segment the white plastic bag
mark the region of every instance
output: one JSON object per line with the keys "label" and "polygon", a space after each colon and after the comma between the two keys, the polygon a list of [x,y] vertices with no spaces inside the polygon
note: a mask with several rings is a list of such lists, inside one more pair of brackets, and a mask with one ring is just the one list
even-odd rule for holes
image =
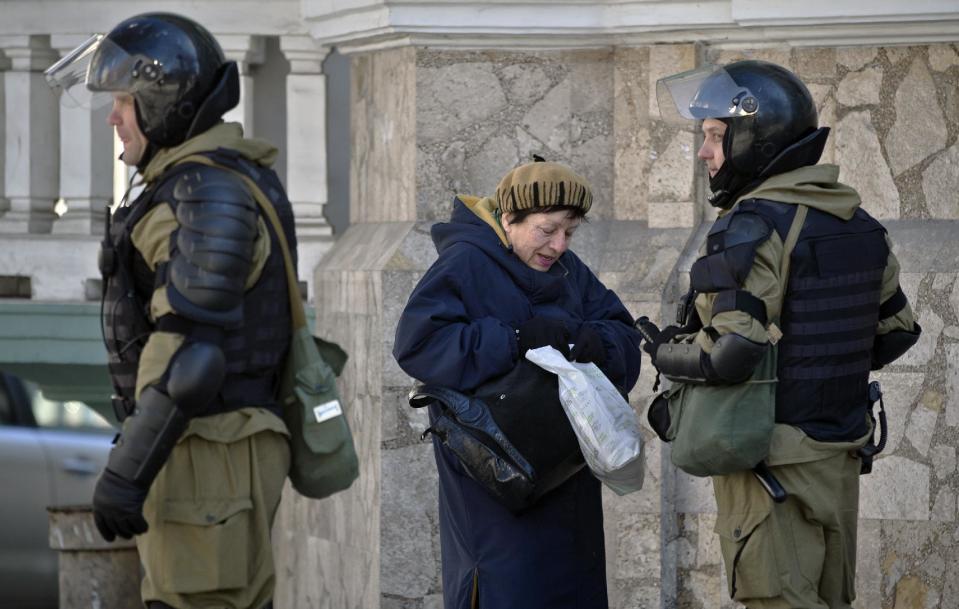
{"label": "white plastic bag", "polygon": [[560,401],[570,421],[587,464],[596,477],[619,495],[624,495],[641,489],[644,477],[643,445],[639,422],[635,412],[595,364],[571,362],[553,347],[546,346],[527,351],[526,358],[544,369],[557,375],[559,379]]}

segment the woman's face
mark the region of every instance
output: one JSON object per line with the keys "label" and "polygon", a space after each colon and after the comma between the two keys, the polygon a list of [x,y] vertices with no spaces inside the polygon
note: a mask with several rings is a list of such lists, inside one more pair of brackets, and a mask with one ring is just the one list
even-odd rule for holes
{"label": "woman's face", "polygon": [[559,210],[552,212],[531,213],[521,222],[517,224],[512,223],[515,214],[509,213],[503,215],[502,224],[513,250],[514,254],[530,267],[539,271],[548,271],[560,256],[568,249],[570,240],[583,219],[571,216],[569,210]]}

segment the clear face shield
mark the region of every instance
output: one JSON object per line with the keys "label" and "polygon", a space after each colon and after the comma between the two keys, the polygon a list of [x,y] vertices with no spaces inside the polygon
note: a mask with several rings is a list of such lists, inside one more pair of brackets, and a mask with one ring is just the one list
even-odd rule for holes
{"label": "clear face shield", "polygon": [[162,68],[154,61],[144,57],[132,56],[101,33],[96,34],[74,49],[44,72],[44,76],[49,86],[59,95],[62,104],[69,107],[97,108],[112,103],[114,93],[132,94],[162,78]]}
{"label": "clear face shield", "polygon": [[690,120],[702,120],[708,118],[728,118],[748,116],[756,113],[759,109],[758,99],[745,87],[736,84],[723,67],[707,66],[657,80],[657,99],[662,118],[669,123],[684,124]]}

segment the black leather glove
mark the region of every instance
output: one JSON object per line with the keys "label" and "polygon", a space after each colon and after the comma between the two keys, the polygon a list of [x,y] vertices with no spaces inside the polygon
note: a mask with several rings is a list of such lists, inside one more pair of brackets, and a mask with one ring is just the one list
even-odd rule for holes
{"label": "black leather glove", "polygon": [[642,348],[652,358],[655,366],[655,357],[656,351],[662,342],[661,337],[661,332],[656,324],[650,320],[645,316],[641,316],[636,321],[634,325],[643,337],[644,341]]}
{"label": "black leather glove", "polygon": [[600,334],[591,327],[584,323],[581,327],[574,340],[574,345],[568,357],[569,360],[584,363],[591,362],[601,367],[606,362],[606,350]]}
{"label": "black leather glove", "polygon": [[142,509],[148,490],[142,489],[112,472],[105,469],[98,480],[93,498],[94,521],[100,533],[106,541],[111,542],[118,536],[128,539],[135,535],[142,534],[148,530],[148,525],[142,514]]}
{"label": "black leather glove", "polygon": [[552,318],[536,316],[520,324],[517,330],[518,345],[521,358],[527,350],[545,346],[553,346],[565,356],[569,357],[569,332],[563,322]]}
{"label": "black leather glove", "polygon": [[651,357],[654,367],[656,364],[656,353],[660,345],[670,342],[676,336],[680,334],[686,333],[686,329],[682,327],[674,325],[667,326],[662,330],[645,316],[641,316],[634,324],[636,328],[644,338],[644,342],[642,349]]}

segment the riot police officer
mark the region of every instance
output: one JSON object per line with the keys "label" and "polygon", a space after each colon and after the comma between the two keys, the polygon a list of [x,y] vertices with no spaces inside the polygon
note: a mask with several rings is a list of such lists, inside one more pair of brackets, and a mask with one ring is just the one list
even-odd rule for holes
{"label": "riot police officer", "polygon": [[[775,503],[748,470],[712,477],[718,510],[717,526],[732,596],[752,609],[789,607],[850,608],[854,598],[858,479],[869,453],[863,449],[872,436],[868,373],[895,360],[917,341],[920,330],[898,280],[899,266],[884,228],[861,207],[859,193],[838,181],[838,166],[817,165],[830,130],[819,126],[815,105],[805,85],[794,74],[776,64],[742,60],[723,67],[708,67],[664,78],[658,84],[661,111],[676,110],[683,119],[700,121],[704,140],[698,154],[709,172],[710,201],[720,212],[690,273],[689,314],[683,325],[662,329],[646,323],[646,349],[661,374],[684,387],[690,400],[704,387],[728,391],[747,382],[775,343],[779,352],[776,364],[775,419],[765,465],[786,492]],[[684,418],[679,425],[697,424]]]}
{"label": "riot police officer", "polygon": [[94,104],[101,98],[113,104],[108,120],[123,143],[123,162],[137,169],[144,188],[133,203],[124,202],[114,211],[99,259],[104,280],[103,329],[115,394],[114,406],[123,426],[93,495],[96,526],[105,539],[136,536],[144,575],[142,597],[149,608],[241,607],[255,609],[272,606],[274,579],[270,533],[290,459],[287,430],[280,418],[275,388],[291,336],[290,302],[277,231],[259,210],[254,191],[268,191],[286,239],[295,255],[293,210],[271,165],[278,151],[266,142],[244,138],[240,124],[222,122],[221,116],[239,102],[237,64],[226,60],[214,36],[194,21],[174,14],[150,13],[127,18],[106,35],[95,36],[46,71],[47,79],[67,97]]}

